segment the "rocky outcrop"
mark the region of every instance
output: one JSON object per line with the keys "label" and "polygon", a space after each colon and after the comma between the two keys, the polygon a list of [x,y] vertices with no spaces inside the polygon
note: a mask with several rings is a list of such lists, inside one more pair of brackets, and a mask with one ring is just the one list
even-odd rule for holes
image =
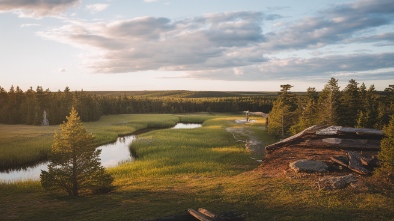
{"label": "rocky outcrop", "polygon": [[295,145],[307,148],[309,147],[314,148],[336,148],[346,150],[380,150],[380,141],[383,137],[383,132],[380,130],[365,128],[354,128],[338,126],[324,126],[314,125],[295,135],[285,139],[279,142],[269,145],[265,147],[266,153],[269,154],[274,151],[282,147],[291,145]]}

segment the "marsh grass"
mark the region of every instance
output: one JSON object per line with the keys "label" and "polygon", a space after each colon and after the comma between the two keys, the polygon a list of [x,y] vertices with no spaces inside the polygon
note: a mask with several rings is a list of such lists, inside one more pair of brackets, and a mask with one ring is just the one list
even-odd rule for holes
{"label": "marsh grass", "polygon": [[[124,179],[143,177],[151,177],[153,178],[167,176],[221,176],[239,173],[244,171],[247,167],[251,168],[253,165],[248,157],[248,152],[244,149],[242,144],[235,145],[233,136],[225,131],[225,126],[229,124],[227,118],[221,118],[204,121],[203,128],[172,130],[159,130],[139,135],[137,140],[130,147],[137,153],[138,159],[131,163],[126,163],[109,170],[119,179]],[[191,121],[196,122],[196,118],[192,118]]]}
{"label": "marsh grass", "polygon": [[[54,132],[59,130],[59,126],[47,126],[15,125],[10,125],[0,124],[0,169],[3,169],[26,166],[47,160],[53,141]],[[129,134],[142,129],[149,128],[165,128],[173,126],[181,120],[177,116],[171,115],[160,115],[146,114],[132,115],[119,115],[103,116],[98,122],[88,122],[84,123],[84,127],[95,136],[96,146],[105,144],[115,142],[118,136]]]}

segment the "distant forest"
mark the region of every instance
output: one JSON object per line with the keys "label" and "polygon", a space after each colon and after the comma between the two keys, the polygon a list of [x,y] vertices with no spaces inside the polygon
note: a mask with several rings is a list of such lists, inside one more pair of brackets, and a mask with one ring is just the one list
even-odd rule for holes
{"label": "distant forest", "polygon": [[272,109],[272,105],[277,96],[277,93],[249,92],[212,92],[202,91],[198,92],[188,91],[127,91],[123,92],[113,91],[76,91],[72,92],[67,86],[64,91],[51,92],[49,89],[44,90],[42,86],[39,86],[35,89],[31,88],[26,91],[22,91],[19,87],[10,86],[12,87],[7,91],[0,86],[0,123],[9,124],[23,124],[38,125],[42,124],[44,110],[50,125],[59,124],[63,122],[73,106],[77,109],[82,121],[97,121],[102,115],[123,114],[162,113],[181,113],[204,112],[237,112],[246,110],[268,112]]}
{"label": "distant forest", "polygon": [[42,124],[44,110],[51,125],[58,124],[63,122],[73,106],[77,109],[82,121],[97,121],[102,115],[125,114],[160,113],[173,113],[177,114],[199,112],[238,113],[242,111],[246,111],[270,113],[269,122],[269,132],[276,135],[286,135],[298,132],[313,124],[323,124],[356,127],[363,127],[381,129],[388,124],[390,118],[394,113],[394,85],[390,85],[383,91],[376,91],[374,85],[366,87],[364,83],[360,85],[354,80],[350,80],[348,85],[341,91],[337,79],[331,78],[322,91],[318,92],[313,88],[308,88],[306,92],[291,92],[292,84],[281,85],[280,92],[229,92],[207,91],[188,91],[184,90],[162,91],[72,91],[67,87],[62,91],[52,92],[48,89],[44,90],[41,86],[23,91],[18,87],[11,86],[8,92],[0,86],[0,123],[9,124],[23,124],[38,125]]}

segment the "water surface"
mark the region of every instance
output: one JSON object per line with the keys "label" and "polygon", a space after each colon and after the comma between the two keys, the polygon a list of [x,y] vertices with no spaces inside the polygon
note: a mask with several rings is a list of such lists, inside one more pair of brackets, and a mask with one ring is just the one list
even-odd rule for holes
{"label": "water surface", "polygon": [[[128,135],[130,136],[118,137],[116,142],[109,144],[103,145],[96,148],[102,150],[100,156],[102,165],[107,168],[110,167],[117,166],[119,163],[127,161],[132,161],[133,158],[129,150],[129,146],[133,141],[137,137],[134,135]],[[45,162],[23,169],[12,170],[5,172],[0,172],[0,181],[7,181],[9,182],[21,180],[38,180],[41,172],[41,170],[46,170],[49,162]]]}

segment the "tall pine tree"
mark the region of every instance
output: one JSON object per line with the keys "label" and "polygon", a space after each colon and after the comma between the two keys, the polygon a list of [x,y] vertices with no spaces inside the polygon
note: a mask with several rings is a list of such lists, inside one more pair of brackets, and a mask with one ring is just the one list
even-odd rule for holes
{"label": "tall pine tree", "polygon": [[60,125],[60,132],[55,133],[50,159],[50,162],[48,166],[48,171],[42,171],[40,176],[42,186],[48,190],[65,190],[69,195],[76,196],[83,192],[84,193],[88,192],[92,193],[109,191],[112,186],[113,179],[110,175],[106,173],[104,167],[101,165],[99,157],[101,150],[95,149],[93,136],[87,132],[83,126],[76,110],[72,108],[70,115],[67,119],[67,121]]}
{"label": "tall pine tree", "polygon": [[340,88],[338,85],[338,80],[334,78],[331,78],[325,86],[320,95],[318,101],[318,123],[320,124],[333,125],[340,125],[340,108],[341,104],[340,103],[341,93],[339,89]]}

